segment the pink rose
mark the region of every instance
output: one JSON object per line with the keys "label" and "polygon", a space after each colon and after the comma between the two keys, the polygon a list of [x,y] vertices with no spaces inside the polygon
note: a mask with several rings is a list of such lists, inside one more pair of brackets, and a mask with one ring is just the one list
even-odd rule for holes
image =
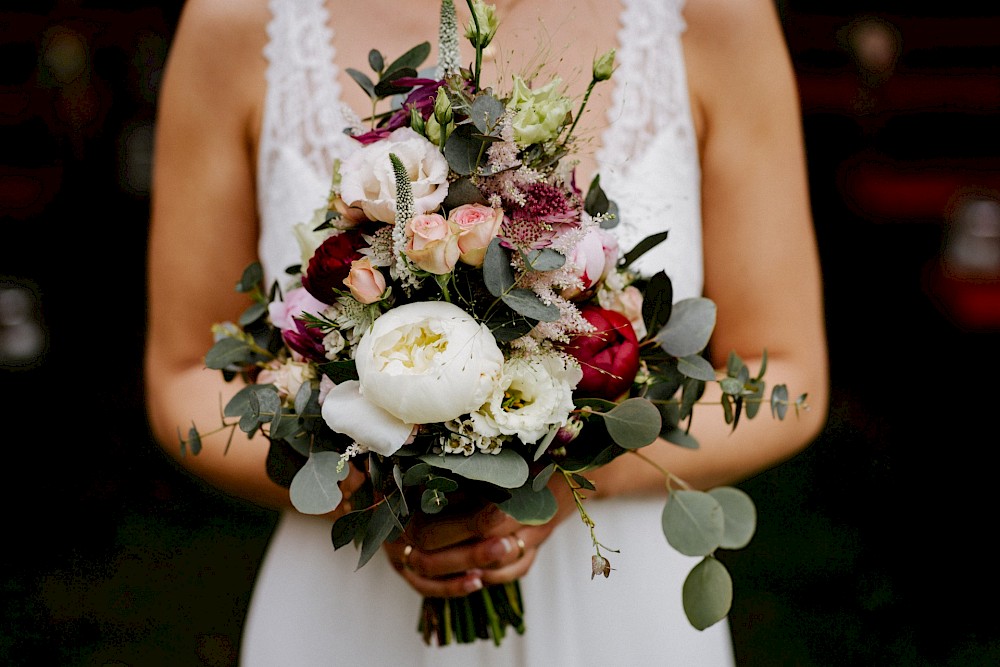
{"label": "pink rose", "polygon": [[580,363],[584,376],[577,385],[574,395],[578,397],[592,397],[616,400],[629,390],[639,368],[639,347],[636,335],[628,319],[620,313],[590,304],[581,307],[581,315],[595,327],[595,331],[575,336],[566,347],[566,351],[573,355]]}
{"label": "pink rose", "polygon": [[504,213],[502,209],[494,208],[480,204],[466,204],[453,209],[449,214],[448,219],[459,231],[458,243],[461,251],[460,260],[465,263],[475,267],[481,266],[485,257],[486,250],[493,238],[497,236],[504,218]]}
{"label": "pink rose", "polygon": [[420,269],[436,275],[443,275],[451,272],[457,263],[461,252],[458,241],[458,235],[446,219],[438,213],[415,215],[406,226],[407,243],[404,254]]}
{"label": "pink rose", "polygon": [[348,276],[344,279],[344,283],[349,289],[353,297],[362,304],[370,304],[379,301],[386,288],[386,282],[384,277],[378,269],[372,266],[369,258],[365,257],[352,263]]}

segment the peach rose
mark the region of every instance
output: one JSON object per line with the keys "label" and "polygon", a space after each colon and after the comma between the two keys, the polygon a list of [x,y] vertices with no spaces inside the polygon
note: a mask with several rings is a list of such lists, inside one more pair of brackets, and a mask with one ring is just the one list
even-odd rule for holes
{"label": "peach rose", "polygon": [[438,213],[415,215],[406,226],[407,243],[404,254],[420,269],[436,275],[443,275],[451,272],[458,261],[461,253],[459,246],[458,237],[447,220]]}
{"label": "peach rose", "polygon": [[352,262],[348,276],[343,281],[357,301],[363,304],[370,304],[379,301],[386,288],[386,282],[384,277],[378,269],[372,266],[370,258],[366,257]]}
{"label": "peach rose", "polygon": [[448,219],[458,230],[458,244],[461,251],[460,261],[475,267],[482,266],[487,248],[492,240],[498,233],[504,217],[503,209],[494,208],[480,204],[466,204],[453,209],[449,214]]}

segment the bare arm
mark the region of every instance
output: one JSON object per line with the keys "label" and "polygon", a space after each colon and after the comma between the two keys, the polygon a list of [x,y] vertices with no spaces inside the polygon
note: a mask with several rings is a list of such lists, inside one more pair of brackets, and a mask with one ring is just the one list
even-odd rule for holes
{"label": "bare arm", "polygon": [[145,378],[150,424],[162,447],[191,471],[226,492],[268,507],[289,507],[288,491],[268,480],[265,470],[267,440],[258,436],[249,442],[240,430],[225,455],[226,434],[207,437],[201,454],[181,457],[177,431],[185,434],[193,422],[204,433],[220,425],[221,407],[240,387],[239,382],[225,383],[220,372],[204,368],[204,355],[212,344],[211,325],[228,320],[235,321],[248,304],[246,297],[233,289],[244,267],[255,259],[258,228],[255,206],[254,167],[255,128],[264,82],[263,44],[266,3],[193,0],[186,5],[173,43],[163,83],[158,113],[148,266],[149,300]]}
{"label": "bare arm", "polygon": [[[767,386],[785,383],[792,397],[807,391],[811,408],[797,417],[790,411],[784,422],[773,419],[765,407],[753,420],[742,420],[733,434],[723,420],[720,406],[696,406],[692,432],[702,447],[692,451],[661,442],[642,451],[663,467],[699,489],[743,480],[788,458],[812,442],[826,421],[828,385],[820,271],[812,224],[799,107],[792,69],[773,4],[768,0],[691,0],[686,7],[688,27],[684,42],[702,159],[705,266],[705,294],[718,305],[718,318],[711,346],[713,365],[722,368],[731,349],[740,355],[754,373],[759,368],[761,352],[767,348]],[[595,475],[601,495],[613,495],[626,489],[663,490],[662,475],[633,455],[623,457]],[[716,401],[717,393],[706,394],[705,403]]]}

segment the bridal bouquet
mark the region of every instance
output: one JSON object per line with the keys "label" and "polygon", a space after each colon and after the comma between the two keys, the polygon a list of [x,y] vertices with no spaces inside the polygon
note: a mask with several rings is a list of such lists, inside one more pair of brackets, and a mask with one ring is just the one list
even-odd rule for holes
{"label": "bridal bouquet", "polygon": [[[451,0],[441,8],[440,63],[432,76],[417,71],[431,49],[426,41],[389,64],[373,49],[368,62],[374,75],[348,70],[371,98],[373,111],[366,127],[350,129],[359,148],[336,165],[328,201],[313,221],[294,227],[303,257],[284,284],[264,288],[260,265],[249,266],[237,287],[254,298],[240,322],[219,324],[205,364],[247,384],[224,408],[222,429],[261,433],[270,441],[269,473],[289,487],[292,504],[303,513],[322,514],[335,510],[343,497],[338,485],[353,464],[366,473],[366,484],[351,496],[354,509],[331,527],[334,548],[357,544],[362,567],[387,540],[399,540],[411,519],[449,511],[447,506],[493,503],[525,525],[545,523],[557,512],[550,484],[567,483],[593,539],[592,575],[610,576],[611,564],[582,502],[594,487],[584,474],[622,454],[637,453],[660,437],[684,447],[698,447],[685,426],[708,381],[721,384],[724,419],[735,428],[742,413],[751,419],[765,401],[764,367],[755,375],[733,354],[722,378],[703,356],[715,323],[715,305],[702,297],[672,303],[671,279],[663,272],[645,278],[629,269],[636,257],[667,238],[664,231],[621,253],[611,229],[619,222],[617,208],[595,179],[584,192],[574,180],[574,130],[593,87],[613,76],[614,50],[595,59],[590,84],[577,109],[557,78],[541,84],[515,76],[507,89],[480,82],[482,54],[497,30],[494,6],[469,0],[470,20],[464,33],[476,51],[475,64],[459,67],[457,18]],[[745,546],[755,530],[755,507],[747,495],[731,487],[696,492],[664,470],[668,495],[661,524],[666,540],[683,554],[702,557],[683,586],[683,603],[691,624],[701,629],[728,614],[733,585],[715,550]],[[425,599],[417,625],[427,643],[465,643],[484,638],[499,644],[508,628],[524,632],[524,612],[518,583],[490,587],[462,599]],[[773,414],[782,418],[790,404],[785,387],[777,386],[769,398]],[[202,437],[193,426],[181,445],[197,455]]]}

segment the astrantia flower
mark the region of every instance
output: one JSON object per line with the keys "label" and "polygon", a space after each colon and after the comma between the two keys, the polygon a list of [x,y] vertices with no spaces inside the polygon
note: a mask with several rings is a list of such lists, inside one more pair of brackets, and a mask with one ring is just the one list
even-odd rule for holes
{"label": "astrantia flower", "polygon": [[581,369],[573,360],[554,353],[542,353],[528,357],[513,357],[505,362],[500,380],[489,399],[480,409],[471,415],[477,431],[490,436],[515,435],[528,444],[536,442],[552,427],[565,425],[574,406],[573,401],[573,390],[581,377]]}

